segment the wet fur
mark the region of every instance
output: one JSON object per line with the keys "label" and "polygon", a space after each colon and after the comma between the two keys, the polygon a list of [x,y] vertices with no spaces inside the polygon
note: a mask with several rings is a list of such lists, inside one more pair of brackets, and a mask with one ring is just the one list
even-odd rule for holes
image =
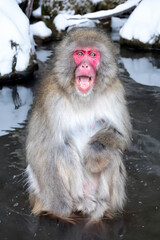
{"label": "wet fur", "polygon": [[[130,140],[130,135],[131,127],[125,99],[123,86],[117,76],[117,68],[113,54],[113,48],[106,35],[101,32],[94,29],[78,29],[70,32],[57,48],[55,64],[52,71],[48,75],[42,82],[30,115],[28,126],[28,133],[26,143],[27,170],[30,200],[35,215],[45,212],[64,219],[71,218],[73,213],[79,211],[93,221],[98,221],[106,215],[113,216],[116,211],[121,211],[123,207],[126,197],[125,192],[126,172],[122,158],[122,154]],[[94,87],[89,94],[85,96],[76,91],[74,79],[75,65],[72,56],[73,52],[80,46],[93,46],[101,52],[100,66],[97,70],[97,75]]]}

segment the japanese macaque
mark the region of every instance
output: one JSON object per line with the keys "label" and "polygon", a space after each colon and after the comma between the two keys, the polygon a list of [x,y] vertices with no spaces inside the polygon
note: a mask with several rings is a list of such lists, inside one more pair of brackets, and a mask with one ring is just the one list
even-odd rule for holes
{"label": "japanese macaque", "polygon": [[130,141],[131,125],[124,95],[124,89],[117,75],[117,68],[113,54],[113,48],[111,43],[103,32],[94,29],[86,28],[78,28],[80,29],[71,30],[65,38],[61,41],[56,50],[55,62],[52,70],[43,80],[41,84],[32,109],[28,125],[28,131],[26,143],[26,156],[28,165],[26,171],[28,176],[29,194],[33,214],[37,215],[44,212],[67,220],[71,218],[73,213],[80,212],[82,216],[86,216],[92,221],[98,221],[105,216],[112,217],[116,211],[122,211],[126,196],[125,192],[126,172],[122,157],[123,153]]}

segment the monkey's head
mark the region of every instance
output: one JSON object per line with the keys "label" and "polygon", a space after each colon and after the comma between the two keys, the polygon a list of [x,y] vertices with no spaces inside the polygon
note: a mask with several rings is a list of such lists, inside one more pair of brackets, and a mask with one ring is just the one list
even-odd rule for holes
{"label": "monkey's head", "polygon": [[100,94],[110,86],[115,80],[117,76],[117,67],[114,59],[113,48],[111,43],[103,32],[90,28],[79,28],[77,29],[71,30],[57,48],[57,55],[55,65],[55,69],[57,76],[58,82],[65,92],[71,95],[78,96],[79,100],[82,99],[89,100],[93,97]]}

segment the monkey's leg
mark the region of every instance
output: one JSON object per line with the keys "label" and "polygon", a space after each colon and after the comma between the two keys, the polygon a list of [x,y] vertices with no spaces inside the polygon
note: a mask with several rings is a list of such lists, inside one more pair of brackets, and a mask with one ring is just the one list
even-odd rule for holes
{"label": "monkey's leg", "polygon": [[[74,201],[83,195],[82,177],[81,170],[78,165],[80,165],[79,157],[72,149],[65,145],[60,147],[49,149],[50,147],[49,145],[47,151],[43,148],[40,155],[40,159],[36,161],[31,161],[31,164],[29,164],[27,169],[30,195],[30,199],[32,199],[33,211],[34,214],[38,214],[43,211],[46,211],[55,215],[62,217],[69,217],[73,211],[74,207]],[[34,149],[30,150],[30,157],[34,155],[36,158]]]}
{"label": "monkey's leg", "polygon": [[100,177],[99,186],[96,194],[97,206],[94,212],[92,212],[91,216],[91,220],[95,221],[100,219],[103,217],[112,218],[117,211],[120,212],[123,208],[125,202],[126,196],[125,192],[126,178],[126,171],[120,155],[121,154],[117,153],[116,157],[112,160],[106,169],[101,173]]}
{"label": "monkey's leg", "polygon": [[[29,191],[30,201],[32,209],[33,214],[38,215],[42,213],[43,212],[48,212],[60,217],[68,217],[71,215],[73,207],[73,202],[71,197],[66,186],[63,182],[56,168],[51,170],[47,168],[43,169],[42,171],[38,173],[37,173],[29,164],[27,168],[29,187]],[[41,174],[40,179],[38,174]],[[67,180],[66,185],[68,181],[69,180]]]}
{"label": "monkey's leg", "polygon": [[83,183],[83,192],[84,196],[79,202],[77,205],[77,209],[83,213],[84,214],[90,215],[93,211],[95,211],[97,204],[96,198],[96,194],[99,183],[99,175],[101,174],[92,174],[85,171],[87,170],[83,169],[84,173],[85,173],[85,177]]}
{"label": "monkey's leg", "polygon": [[113,128],[109,128],[109,129],[104,128],[99,131],[93,136],[91,138],[87,145],[87,146],[84,153],[84,163],[86,167],[86,169],[93,173],[97,173],[103,171],[108,165],[113,158],[114,160],[114,154],[115,156],[117,150],[121,152],[124,150],[125,142],[123,136],[117,131]]}
{"label": "monkey's leg", "polygon": [[110,175],[110,204],[112,211],[113,212],[117,211],[119,212],[123,209],[125,201],[126,201],[126,191],[125,193],[126,180],[127,176],[126,171],[122,158],[122,157],[117,151],[117,155],[116,157],[112,163]]}
{"label": "monkey's leg", "polygon": [[[76,202],[83,198],[83,173],[80,156],[79,157],[78,151],[75,146],[71,143],[65,146],[65,149],[63,146],[63,150],[64,151],[60,150],[59,154],[62,155],[62,161],[57,161],[57,168],[60,176],[64,184],[67,188],[74,202]],[[67,183],[68,181],[68,185]]]}

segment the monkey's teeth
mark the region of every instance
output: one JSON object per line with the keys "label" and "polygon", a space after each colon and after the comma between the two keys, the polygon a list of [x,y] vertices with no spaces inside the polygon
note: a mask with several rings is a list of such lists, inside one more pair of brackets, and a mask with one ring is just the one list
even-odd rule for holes
{"label": "monkey's teeth", "polygon": [[[89,81],[91,81],[93,79],[90,77],[88,77]],[[79,77],[79,81],[81,84],[81,77]]]}
{"label": "monkey's teeth", "polygon": [[85,84],[84,84],[80,82],[80,86],[83,88],[85,88],[89,87],[89,83]]}

